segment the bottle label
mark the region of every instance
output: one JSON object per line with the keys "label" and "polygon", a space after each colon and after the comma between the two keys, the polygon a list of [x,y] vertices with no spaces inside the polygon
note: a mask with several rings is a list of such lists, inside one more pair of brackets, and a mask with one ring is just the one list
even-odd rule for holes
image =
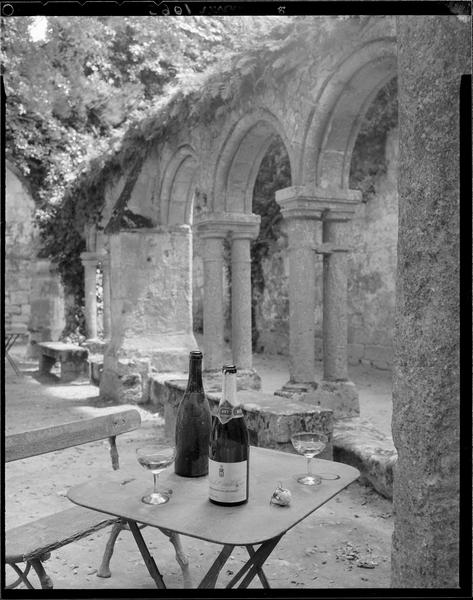
{"label": "bottle label", "polygon": [[232,419],[235,418],[243,417],[243,412],[241,406],[234,406],[226,400],[220,403],[217,412],[217,417],[222,424],[226,423]]}
{"label": "bottle label", "polygon": [[245,501],[247,497],[247,460],[243,461],[230,463],[225,463],[209,459],[209,497],[213,500],[229,503]]}

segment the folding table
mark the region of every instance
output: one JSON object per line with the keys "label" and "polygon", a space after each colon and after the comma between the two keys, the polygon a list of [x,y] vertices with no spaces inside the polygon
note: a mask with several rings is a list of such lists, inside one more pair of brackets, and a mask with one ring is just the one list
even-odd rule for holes
{"label": "folding table", "polygon": [[[172,490],[171,499],[165,504],[153,506],[142,503],[141,497],[151,486],[152,475],[138,467],[126,477],[123,472],[110,474],[70,488],[68,496],[72,502],[91,509],[122,518],[127,521],[149,572],[158,588],[166,588],[163,578],[141,535],[138,524],[143,524],[222,545],[221,551],[197,587],[202,588],[214,588],[219,574],[235,546],[245,546],[249,555],[248,560],[225,587],[231,588],[240,580],[239,588],[245,588],[257,575],[265,588],[270,587],[262,566],[284,534],[320,507],[359,477],[359,472],[353,467],[340,463],[323,460],[313,459],[313,472],[329,472],[338,475],[338,479],[325,479],[317,486],[306,486],[297,482],[295,476],[305,471],[306,461],[302,456],[258,447],[250,447],[250,488],[249,500],[246,504],[233,507],[217,506],[208,500],[208,477],[186,478],[176,475],[172,465],[159,475],[160,487]],[[292,500],[289,506],[280,506],[270,503],[271,495],[279,483],[292,492]]]}

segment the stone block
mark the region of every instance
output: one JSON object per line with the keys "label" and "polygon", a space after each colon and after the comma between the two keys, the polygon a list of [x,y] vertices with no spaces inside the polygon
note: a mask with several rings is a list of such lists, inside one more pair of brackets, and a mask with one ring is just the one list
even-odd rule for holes
{"label": "stone block", "polygon": [[387,436],[375,428],[369,420],[358,418],[336,420],[334,424],[333,437],[333,446],[334,460],[351,465],[358,469],[361,474],[360,480],[368,483],[381,494],[388,498],[392,498],[393,492],[393,470],[397,462],[397,453],[391,436]]}
{"label": "stone block", "polygon": [[13,315],[17,315],[21,314],[21,306],[9,303],[10,304],[5,304],[5,314],[8,315],[8,314]]}
{"label": "stone block", "polygon": [[19,291],[15,291],[10,294],[10,301],[14,304],[18,304],[20,305],[29,303],[30,297],[29,299],[29,295],[27,292]]}
{"label": "stone block", "polygon": [[[325,432],[329,439],[329,443],[320,458],[332,459],[332,438],[333,414],[331,410],[318,407],[311,407],[304,403],[284,397],[252,390],[240,390],[238,395],[242,405],[252,445],[294,452],[290,439],[293,432],[320,429]],[[158,396],[157,403],[162,404],[165,421],[165,436],[174,436],[176,415],[179,404],[184,394],[187,384],[187,380],[166,380],[163,387],[161,378],[156,384],[156,378],[152,384],[153,390],[152,394]],[[211,412],[215,414],[220,398],[220,392],[207,392],[206,396],[209,402]]]}
{"label": "stone block", "polygon": [[288,384],[274,394],[292,399],[295,401],[306,403],[316,407],[329,409],[333,411],[334,418],[343,418],[359,416],[359,401],[357,389],[353,382],[349,381],[322,381],[319,383],[314,383],[313,389],[309,389],[307,384]]}
{"label": "stone block", "polygon": [[[261,378],[257,372],[253,369],[241,369],[237,371],[237,390],[257,390],[261,389]],[[216,370],[210,371],[204,371],[203,375],[204,383],[204,388],[208,391],[221,392],[222,380],[222,373],[220,369]]]}

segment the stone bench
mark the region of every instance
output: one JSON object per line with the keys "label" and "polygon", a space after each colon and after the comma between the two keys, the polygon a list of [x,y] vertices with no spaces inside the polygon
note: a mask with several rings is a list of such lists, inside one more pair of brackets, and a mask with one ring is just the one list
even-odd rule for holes
{"label": "stone bench", "polygon": [[59,362],[61,367],[60,380],[64,382],[68,382],[88,373],[88,349],[76,345],[59,342],[38,342],[37,344],[39,351],[39,370],[40,374],[48,374],[56,363]]}
{"label": "stone bench", "polygon": [[[240,390],[237,395],[241,401],[252,445],[275,449],[295,453],[290,440],[292,433],[303,430],[310,431],[314,429],[320,429],[329,437],[329,443],[320,458],[331,460],[333,456],[332,443],[333,417],[332,410],[285,398],[268,393],[252,390]],[[153,404],[163,410],[165,422],[165,435],[173,438],[174,434],[177,409],[187,387],[187,380],[181,379],[174,379],[168,380],[161,376],[155,377],[151,380],[150,391],[150,399]],[[220,392],[209,390],[206,394],[212,414],[215,414],[221,396]]]}
{"label": "stone bench", "polygon": [[341,419],[335,422],[333,435],[334,457],[336,461],[351,465],[358,469],[361,473],[360,482],[369,484],[379,493],[392,500],[393,490],[393,473],[397,460],[397,453],[391,436],[385,434],[377,429],[368,419],[356,418]]}

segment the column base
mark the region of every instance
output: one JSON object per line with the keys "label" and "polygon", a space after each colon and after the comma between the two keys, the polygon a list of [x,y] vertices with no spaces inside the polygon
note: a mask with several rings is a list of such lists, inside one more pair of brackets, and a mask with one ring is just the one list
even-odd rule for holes
{"label": "column base", "polygon": [[[237,390],[261,390],[261,378],[255,369],[242,369],[237,371]],[[204,387],[206,391],[215,392],[221,392],[222,382],[222,373],[220,368],[216,370],[209,370],[203,372]]]}
{"label": "column base", "polygon": [[323,380],[318,383],[295,383],[289,382],[280,389],[275,392],[275,395],[282,396],[332,410],[334,419],[338,419],[359,416],[360,413],[358,392],[354,383],[350,381],[327,381]]}

